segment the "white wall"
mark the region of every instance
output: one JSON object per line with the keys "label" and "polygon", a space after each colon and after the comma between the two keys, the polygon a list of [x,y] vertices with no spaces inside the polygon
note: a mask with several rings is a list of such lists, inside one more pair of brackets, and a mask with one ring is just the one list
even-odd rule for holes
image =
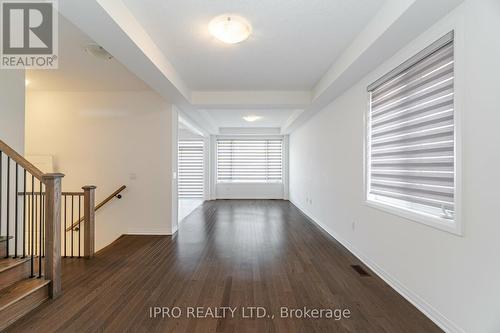
{"label": "white wall", "polygon": [[128,233],[151,234],[172,234],[172,206],[174,201],[172,197],[172,158],[174,146],[172,107],[154,92],[28,92],[26,104],[26,151],[28,155],[53,155],[55,170],[67,174],[63,180],[63,191],[78,191],[84,185],[97,185],[96,199],[98,203],[122,185],[128,186],[121,200],[114,200],[97,212],[96,219],[96,243],[98,250],[121,235]]}
{"label": "white wall", "polygon": [[[500,252],[498,207],[500,195],[500,40],[496,36],[500,28],[500,2],[493,0],[474,1],[468,0],[421,36],[334,101],[290,136],[290,200],[340,241],[398,290],[448,331],[465,332],[500,332],[500,264],[497,257]],[[464,233],[462,237],[445,232],[374,209],[364,204],[363,166],[364,118],[367,107],[367,85],[451,29],[456,28],[456,88],[458,108],[462,112],[463,186],[463,213]]]}
{"label": "white wall", "polygon": [[[6,70],[0,69],[0,139],[12,148],[22,155],[24,155],[24,137],[25,115],[25,74],[24,70]],[[2,154],[3,164],[3,171],[2,178],[6,175],[7,156]],[[14,164],[11,164],[11,185],[15,182]],[[3,186],[0,190],[4,193],[4,199],[7,192],[7,182],[3,181]],[[14,251],[14,242],[11,240],[10,249],[12,255]],[[15,212],[15,204],[11,200],[11,213]],[[11,218],[10,230],[14,230],[14,218]],[[5,233],[5,229],[2,231]]]}
{"label": "white wall", "polygon": [[0,139],[10,146],[22,155],[24,151],[24,132],[25,114],[24,110],[25,106],[25,75],[24,70],[0,70]]}
{"label": "white wall", "polygon": [[252,184],[238,183],[223,183],[221,184],[216,184],[216,193],[217,199],[283,199],[284,195],[283,184],[262,184],[256,183]]}

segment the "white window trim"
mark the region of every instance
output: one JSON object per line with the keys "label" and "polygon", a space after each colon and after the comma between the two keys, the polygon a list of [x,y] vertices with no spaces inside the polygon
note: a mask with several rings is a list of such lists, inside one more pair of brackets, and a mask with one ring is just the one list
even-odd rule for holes
{"label": "white window trim", "polygon": [[[464,236],[464,230],[462,216],[462,121],[463,117],[462,113],[464,93],[464,51],[463,22],[456,22],[451,24],[441,26],[440,28],[422,38],[405,54],[400,53],[397,57],[400,63],[414,55],[450,31],[454,30],[454,106],[455,118],[454,125],[455,147],[455,186],[454,193],[455,203],[454,220],[450,220],[433,216],[374,200],[370,198],[368,192],[370,180],[369,170],[370,158],[370,129],[369,125],[370,109],[370,93],[367,91],[367,101],[368,101],[364,115],[364,147],[363,151],[364,171],[363,184],[364,202],[366,206],[418,223],[459,236]],[[398,62],[395,61],[396,65],[390,67],[389,70],[396,67]]]}

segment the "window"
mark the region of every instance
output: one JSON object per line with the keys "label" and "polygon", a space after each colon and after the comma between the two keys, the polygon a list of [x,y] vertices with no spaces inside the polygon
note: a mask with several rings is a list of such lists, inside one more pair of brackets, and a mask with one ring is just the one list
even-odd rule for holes
{"label": "window", "polygon": [[282,139],[217,139],[217,183],[282,183]]}
{"label": "window", "polygon": [[200,140],[192,141],[179,141],[178,146],[178,186],[179,198],[203,198],[204,186],[204,163],[203,159],[204,155],[204,143]]}
{"label": "window", "polygon": [[368,87],[370,98],[370,108],[368,118],[367,157],[367,201],[403,214],[408,217],[421,221],[453,226],[455,219],[456,198],[455,159],[454,60],[453,32],[452,31],[418,54]]}

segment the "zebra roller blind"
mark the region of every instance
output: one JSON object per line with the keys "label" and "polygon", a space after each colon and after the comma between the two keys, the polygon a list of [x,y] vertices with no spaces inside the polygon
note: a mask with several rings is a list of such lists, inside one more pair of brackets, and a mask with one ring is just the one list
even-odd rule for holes
{"label": "zebra roller blind", "polygon": [[202,198],[204,190],[204,163],[203,159],[204,145],[203,141],[182,141],[180,140],[178,144],[178,188],[179,198]]}
{"label": "zebra roller blind", "polygon": [[218,139],[217,144],[217,181],[220,183],[237,182],[244,183],[282,183],[282,139]]}
{"label": "zebra roller blind", "polygon": [[384,77],[377,81],[368,88],[370,95],[370,108],[368,120],[368,200],[386,204],[419,213],[452,220],[455,208],[455,134],[454,101],[454,64],[453,33],[449,33]]}

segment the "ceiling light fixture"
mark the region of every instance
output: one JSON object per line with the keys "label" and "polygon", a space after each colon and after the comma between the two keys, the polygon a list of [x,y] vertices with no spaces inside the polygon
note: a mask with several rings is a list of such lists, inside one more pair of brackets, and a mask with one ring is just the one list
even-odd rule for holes
{"label": "ceiling light fixture", "polygon": [[251,27],[249,23],[244,19],[240,17],[226,14],[218,16],[211,20],[208,27],[211,34],[216,38],[224,43],[233,44],[241,42],[247,39],[251,33]]}
{"label": "ceiling light fixture", "polygon": [[254,122],[261,119],[263,117],[254,115],[250,115],[248,116],[244,116],[243,119],[248,122]]}

